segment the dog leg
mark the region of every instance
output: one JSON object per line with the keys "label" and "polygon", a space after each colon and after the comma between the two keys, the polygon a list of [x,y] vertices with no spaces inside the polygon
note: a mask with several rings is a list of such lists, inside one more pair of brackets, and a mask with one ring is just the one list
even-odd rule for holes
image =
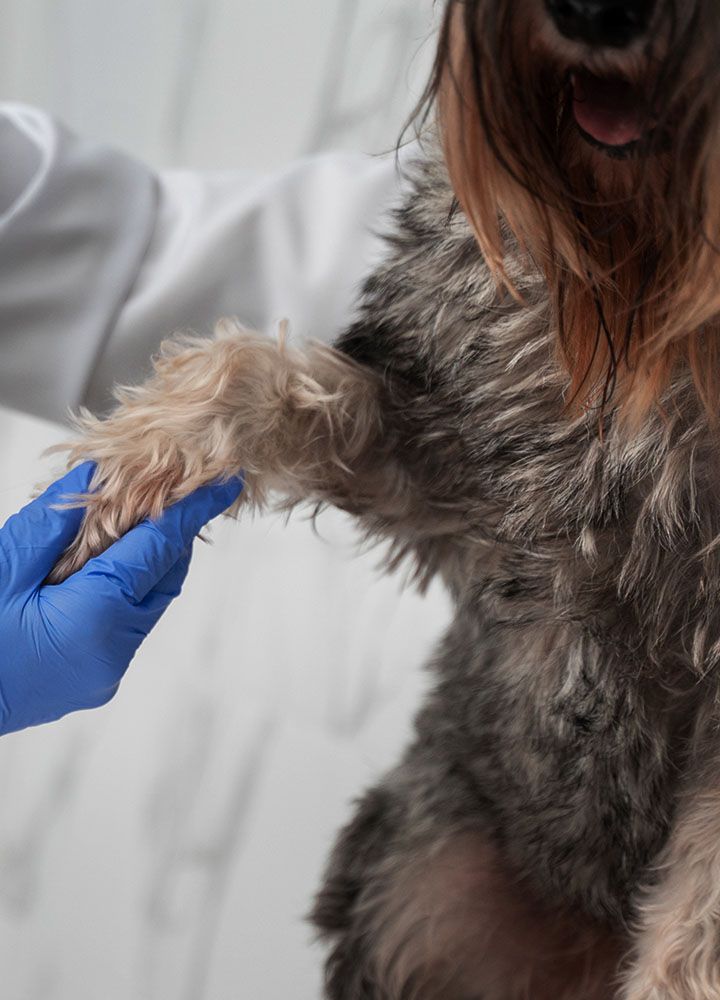
{"label": "dog leg", "polygon": [[[605,929],[571,913],[564,914],[540,903],[512,873],[477,821],[471,828],[447,826],[449,810],[443,809],[443,821],[420,815],[415,792],[393,777],[364,797],[353,821],[345,828],[331,858],[324,887],[318,895],[312,919],[333,947],[326,968],[326,996],[331,1000],[610,1000],[617,995],[616,977],[623,945]],[[442,779],[452,785],[452,775],[444,774]],[[452,795],[446,786],[438,796]]]}
{"label": "dog leg", "polygon": [[642,894],[639,906],[640,924],[633,953],[633,961],[627,973],[622,1000],[720,1000],[720,755],[717,746],[707,746],[697,759],[711,762],[702,767],[702,778],[686,791],[680,803],[670,840],[658,863],[658,881]]}
{"label": "dog leg", "polygon": [[70,464],[92,459],[98,466],[81,532],[52,574],[55,582],[66,577],[142,519],[157,516],[163,509],[209,481],[242,473],[247,484],[241,501],[262,504],[269,490],[279,490],[292,502],[309,499],[334,503],[356,514],[369,509],[390,510],[404,488],[401,472],[392,467],[381,413],[382,379],[329,347],[314,343],[301,352],[287,347],[283,336],[277,341],[243,331],[225,322],[214,339],[173,339],[164,345],[150,380],[139,387],[117,390],[118,409],[105,421],[84,413],[77,422],[82,438],[70,448]]}

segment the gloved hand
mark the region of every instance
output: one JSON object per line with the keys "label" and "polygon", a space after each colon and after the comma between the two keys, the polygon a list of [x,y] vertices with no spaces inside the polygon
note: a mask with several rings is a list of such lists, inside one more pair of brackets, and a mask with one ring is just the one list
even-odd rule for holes
{"label": "gloved hand", "polygon": [[79,528],[83,513],[80,509],[59,510],[52,507],[72,495],[87,492],[94,468],[88,463],[73,470],[0,528],[0,734],[55,720],[72,711],[100,706],[111,699],[137,649],[182,587],[189,567],[193,539],[207,522],[230,506],[243,489],[240,480],[204,487],[166,511],[158,521],[143,522],[73,576],[53,587],[42,583]]}

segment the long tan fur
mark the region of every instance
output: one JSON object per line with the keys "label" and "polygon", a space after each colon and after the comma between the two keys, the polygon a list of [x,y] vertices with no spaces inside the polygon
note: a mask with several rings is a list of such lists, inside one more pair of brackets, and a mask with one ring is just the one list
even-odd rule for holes
{"label": "long tan fur", "polygon": [[52,572],[53,583],[65,578],[144,518],[158,517],[162,510],[206,483],[241,475],[246,483],[240,504],[261,506],[275,489],[286,499],[326,501],[359,510],[381,491],[396,496],[399,484],[390,476],[380,476],[376,460],[382,427],[378,399],[382,383],[337,352],[318,343],[301,352],[288,347],[284,330],[277,341],[248,331],[227,320],[220,323],[214,339],[181,337],[166,341],[155,361],[155,375],[141,386],[116,389],[118,406],[110,420],[101,420],[86,412],[75,421],[81,439],[69,447],[69,464],[91,459],[99,465],[89,495],[81,499],[88,506],[81,533]]}

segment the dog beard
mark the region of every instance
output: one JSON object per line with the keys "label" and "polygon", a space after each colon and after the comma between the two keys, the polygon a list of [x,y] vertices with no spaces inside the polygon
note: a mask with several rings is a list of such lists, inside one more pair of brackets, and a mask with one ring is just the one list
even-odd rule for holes
{"label": "dog beard", "polygon": [[541,270],[551,298],[558,362],[567,370],[567,410],[598,408],[601,416],[612,412],[621,426],[636,428],[654,405],[662,406],[663,394],[676,371],[687,368],[709,420],[716,421],[720,407],[720,255],[720,86],[716,83],[720,12],[710,3],[659,5],[646,38],[629,50],[595,49],[567,42],[556,32],[540,0],[449,0],[433,75],[421,107],[435,106],[453,189],[501,290],[517,296],[509,261]]}

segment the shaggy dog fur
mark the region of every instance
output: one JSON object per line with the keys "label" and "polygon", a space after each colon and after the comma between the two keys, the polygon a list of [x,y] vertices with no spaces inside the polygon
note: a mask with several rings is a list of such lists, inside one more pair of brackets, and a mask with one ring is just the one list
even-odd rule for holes
{"label": "shaggy dog fur", "polygon": [[[312,917],[330,946],[326,992],[331,1000],[707,1000],[720,997],[720,467],[718,456],[720,154],[719,9],[713,0],[673,2],[449,0],[427,104],[440,112],[413,170],[413,186],[389,236],[389,256],[367,282],[357,319],[333,349],[313,345],[302,352],[225,325],[215,340],[173,341],[167,345],[148,384],[119,393],[120,408],[105,422],[86,415],[70,460],[95,459],[98,469],[82,532],[55,574],[60,579],[141,519],[209,480],[246,470],[245,503],[263,503],[270,489],[295,502],[331,503],[355,514],[369,537],[391,540],[390,563],[411,558],[421,583],[439,574],[455,598],[456,616],[433,661],[438,684],[417,717],[415,738],[396,768],[362,798],[334,850]],[[604,113],[637,120],[637,136],[620,148],[580,133],[576,116],[584,87]],[[600,12],[638,37],[608,46],[565,38],[556,25],[578,8]]]}

